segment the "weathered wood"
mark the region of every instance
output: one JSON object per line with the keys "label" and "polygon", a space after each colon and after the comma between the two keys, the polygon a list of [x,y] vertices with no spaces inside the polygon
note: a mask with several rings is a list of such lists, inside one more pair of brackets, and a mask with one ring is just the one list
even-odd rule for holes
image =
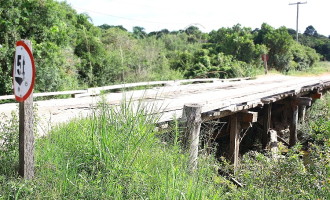
{"label": "weathered wood", "polygon": [[250,122],[242,122],[240,123],[241,129],[247,129],[252,127],[252,123]]}
{"label": "weathered wood", "polygon": [[231,162],[234,166],[234,169],[236,169],[239,161],[239,149],[240,141],[239,143],[240,137],[240,133],[241,129],[240,124],[238,120],[238,114],[234,114],[230,116],[230,150],[229,155]]}
{"label": "weathered wood", "polygon": [[[243,109],[248,109],[263,105],[261,99],[268,97],[272,97],[276,101],[282,98],[298,93],[302,90],[312,92],[316,88],[324,88],[324,83],[329,83],[330,76],[314,77],[291,77],[279,76],[275,77],[260,78],[253,80],[238,82],[218,82],[188,85],[182,85],[170,87],[159,87],[143,90],[137,90],[129,92],[111,93],[103,96],[108,103],[113,105],[117,105],[124,101],[126,95],[126,100],[129,99],[134,103],[138,101],[140,102],[145,100],[154,105],[151,114],[159,112],[162,112],[160,122],[172,121],[175,118],[180,118],[182,114],[182,109],[185,103],[190,102],[192,99],[203,106],[202,113],[209,113],[217,111],[207,117],[214,118],[218,118],[230,115],[240,111],[236,105]],[[51,112],[52,121],[56,123],[59,118],[63,122],[68,120],[77,116],[71,109],[83,107],[95,106],[99,98],[95,98],[85,97],[78,100],[51,100],[51,103],[44,101],[38,101],[39,108],[38,112],[45,116],[50,116]],[[0,112],[10,113],[6,105],[0,105]],[[45,117],[41,123],[48,124],[49,118]],[[83,111],[87,113],[87,108]],[[68,104],[70,108],[68,111]]]}
{"label": "weathered wood", "polygon": [[297,142],[297,132],[298,116],[298,105],[294,104],[292,105],[291,106],[291,115],[292,117],[290,123],[290,139],[289,141],[290,147],[294,146]]}
{"label": "weathered wood", "polygon": [[305,121],[306,107],[305,105],[301,105],[303,106],[299,106],[298,116],[299,115],[298,117],[301,122],[304,122]]}
{"label": "weathered wood", "polygon": [[265,149],[268,143],[269,139],[269,131],[271,123],[271,114],[272,104],[265,104],[263,110],[264,114],[263,123],[264,130],[263,128],[261,143],[262,141],[262,148]]}
{"label": "weathered wood", "polygon": [[183,110],[182,119],[185,131],[185,136],[188,140],[187,139],[187,144],[189,148],[189,170],[192,172],[196,170],[198,162],[198,154],[199,138],[201,123],[202,122],[201,117],[202,106],[198,104],[185,104]]}
{"label": "weathered wood", "polygon": [[277,135],[277,139],[285,145],[288,146],[290,146],[288,142],[283,138]]}
{"label": "weathered wood", "polygon": [[298,105],[298,118],[300,121],[304,121],[305,120],[306,106],[311,106],[312,100],[312,98],[308,97],[298,97],[300,98],[296,98],[296,100],[295,104]]}
{"label": "weathered wood", "polygon": [[314,101],[316,99],[320,99],[322,97],[322,93],[319,92],[311,94],[311,97]]}
{"label": "weathered wood", "polygon": [[14,100],[15,98],[15,96],[13,95],[3,95],[5,96],[0,96],[0,100]]}
{"label": "weathered wood", "polygon": [[[19,102],[19,175],[25,178],[26,179],[32,179],[34,176],[34,144],[33,121],[33,91],[30,96],[23,102]],[[32,45],[30,41],[23,41],[25,42],[32,52]]]}
{"label": "weathered wood", "polygon": [[300,97],[295,99],[297,100],[296,104],[300,106],[311,106],[312,98],[308,97]]}
{"label": "weathered wood", "polygon": [[258,114],[258,112],[253,112],[250,111],[246,112],[240,112],[239,115],[239,121],[242,122],[249,122],[254,123],[252,122],[257,122]]}
{"label": "weathered wood", "polygon": [[270,148],[273,160],[274,159],[276,159],[278,155],[278,151],[277,136],[277,132],[274,130],[269,130],[270,138]]}

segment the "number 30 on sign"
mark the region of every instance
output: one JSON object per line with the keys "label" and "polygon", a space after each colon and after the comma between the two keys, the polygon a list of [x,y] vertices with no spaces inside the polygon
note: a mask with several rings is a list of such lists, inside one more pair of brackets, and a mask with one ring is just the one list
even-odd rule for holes
{"label": "number 30 on sign", "polygon": [[22,102],[26,100],[31,94],[33,90],[35,79],[35,75],[36,71],[35,67],[34,60],[32,53],[29,47],[22,41],[18,41],[16,44],[16,49],[14,62],[13,75],[13,86],[14,90],[15,98],[18,102]]}

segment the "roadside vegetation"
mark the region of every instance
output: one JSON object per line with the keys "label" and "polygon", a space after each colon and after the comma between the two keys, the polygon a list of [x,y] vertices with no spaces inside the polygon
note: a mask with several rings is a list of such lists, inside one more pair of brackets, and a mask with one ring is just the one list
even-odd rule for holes
{"label": "roadside vegetation", "polygon": [[[146,105],[138,105],[138,112],[133,111],[133,105],[123,103],[120,110],[101,102],[93,115],[86,118],[79,118],[55,128],[46,136],[37,138],[35,146],[36,175],[34,180],[23,180],[17,175],[18,163],[18,121],[14,113],[10,121],[8,116],[0,115],[0,199],[326,199],[330,198],[330,94],[318,101],[308,110],[306,122],[299,126],[300,139],[301,143],[288,150],[276,162],[267,152],[249,151],[242,156],[237,172],[233,175],[231,165],[224,159],[209,151],[200,151],[198,170],[194,173],[189,172],[187,164],[189,154],[182,148],[180,131],[176,126],[165,132],[158,131],[154,125],[157,119],[146,115]],[[52,0],[0,0],[0,95],[10,94],[12,90],[12,64],[16,41],[25,38],[32,41],[38,79],[35,88],[35,92],[57,91],[83,88],[129,82],[211,77],[222,78],[253,76],[263,73],[263,64],[260,54],[269,54],[268,64],[271,72],[283,73],[291,75],[323,74],[330,73],[330,38],[319,34],[312,26],[307,27],[304,34],[300,34],[300,44],[295,41],[295,31],[285,27],[275,28],[265,23],[255,30],[237,25],[204,33],[195,26],[191,26],[184,30],[172,31],[165,29],[155,32],[146,33],[143,27],[135,26],[131,32],[120,26],[103,25],[98,27],[94,26],[87,15],[79,14],[66,3]],[[243,184],[240,188],[230,181],[231,176]]]}
{"label": "roadside vegetation", "polygon": [[268,154],[255,151],[250,151],[242,156],[238,170],[234,177],[243,184],[243,187],[238,187],[228,180],[228,176],[223,176],[218,173],[219,169],[230,174],[232,167],[223,158],[216,158],[215,154],[200,153],[198,169],[194,174],[189,173],[187,165],[189,155],[181,148],[180,132],[176,127],[167,133],[157,132],[153,123],[158,119],[145,116],[145,106],[139,105],[139,112],[133,112],[132,106],[128,104],[123,104],[120,111],[101,103],[92,116],[84,119],[78,119],[53,129],[47,136],[36,139],[36,174],[35,179],[29,181],[19,178],[17,174],[18,158],[18,137],[17,132],[18,126],[16,117],[6,124],[1,122],[0,131],[0,138],[2,142],[0,146],[0,199],[284,199],[327,199],[330,193],[330,94],[317,101],[307,114],[307,122],[300,125],[300,138],[302,143],[289,150],[283,157],[276,161]]}
{"label": "roadside vegetation", "polygon": [[58,2],[54,0],[0,0],[0,95],[12,93],[11,80],[13,57],[15,49],[15,42],[21,39],[31,40],[33,44],[33,52],[36,64],[37,72],[36,92],[59,91],[131,82],[190,78],[213,77],[227,78],[249,76],[253,76],[263,73],[263,63],[261,59],[261,54],[269,54],[268,64],[270,69],[284,72],[308,70],[320,60],[330,60],[330,39],[317,33],[313,26],[307,27],[304,33],[299,35],[300,43],[295,42],[295,31],[285,27],[275,28],[265,23],[260,28],[252,29],[238,24],[231,27],[225,27],[205,33],[195,26],[188,27],[184,30],[172,31],[165,29],[158,31],[147,33],[143,27],[135,26],[130,32],[121,26],[113,26],[105,24],[97,27],[93,25],[91,19],[85,14],[79,14],[65,2]]}

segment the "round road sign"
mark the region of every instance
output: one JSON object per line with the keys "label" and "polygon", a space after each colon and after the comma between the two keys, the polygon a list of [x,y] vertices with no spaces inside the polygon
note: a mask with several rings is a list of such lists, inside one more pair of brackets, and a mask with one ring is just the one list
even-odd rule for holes
{"label": "round road sign", "polygon": [[29,47],[22,41],[18,41],[16,44],[16,50],[14,62],[13,75],[13,85],[15,97],[17,101],[22,102],[26,100],[29,97],[33,90],[35,79],[35,75],[36,71],[35,67],[34,60],[32,53]]}

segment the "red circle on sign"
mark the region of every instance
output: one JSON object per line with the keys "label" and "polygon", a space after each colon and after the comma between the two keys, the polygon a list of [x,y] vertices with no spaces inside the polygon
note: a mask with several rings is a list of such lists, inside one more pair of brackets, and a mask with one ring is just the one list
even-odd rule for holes
{"label": "red circle on sign", "polygon": [[[18,102],[22,102],[26,100],[31,94],[33,90],[35,82],[35,78],[36,70],[33,55],[29,47],[22,41],[18,41],[17,43],[16,41],[16,47],[21,46],[22,46],[29,56],[29,58],[31,62],[32,73],[32,77],[31,84],[30,84],[28,89],[26,93],[22,96],[18,96],[15,91],[17,91],[16,90],[15,86],[14,89],[15,98]],[[16,54],[15,56],[14,62],[13,79],[13,84],[14,86],[15,77],[15,72]]]}

